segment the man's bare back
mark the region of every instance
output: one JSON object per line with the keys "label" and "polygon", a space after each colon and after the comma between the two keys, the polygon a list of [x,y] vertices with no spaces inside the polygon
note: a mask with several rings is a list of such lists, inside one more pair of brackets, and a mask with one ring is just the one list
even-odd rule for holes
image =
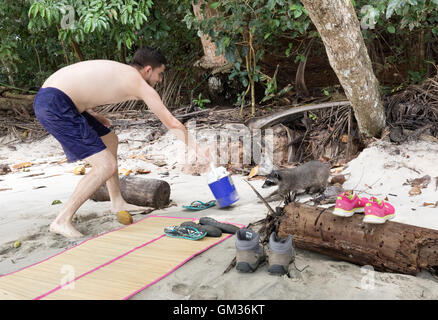
{"label": "man's bare back", "polygon": [[142,81],[144,86],[148,86],[136,69],[132,66],[109,60],[89,60],[64,67],[53,74],[45,81],[42,87],[53,87],[62,91],[71,98],[80,113],[88,109],[107,104],[117,103],[128,100],[137,100],[142,98],[139,95],[139,89],[137,84]]}
{"label": "man's bare back", "polygon": [[208,149],[201,150],[182,123],[174,117],[162,102],[160,97],[153,87],[162,80],[166,62],[165,58],[155,48],[140,48],[134,55],[130,65],[107,60],[93,60],[81,62],[62,68],[49,77],[38,92],[34,100],[35,115],[41,124],[61,143],[69,162],[85,159],[93,167],[80,181],[69,199],[50,226],[51,231],[69,237],[79,237],[83,235],[73,227],[72,219],[79,207],[105,182],[109,191],[112,212],[123,210],[145,210],[146,208],[127,203],[121,194],[117,168],[117,154],[118,140],[116,134],[109,129],[110,121],[101,115],[91,110],[95,107],[130,100],[143,100],[148,107],[177,138],[199,153],[204,162],[209,161]]}

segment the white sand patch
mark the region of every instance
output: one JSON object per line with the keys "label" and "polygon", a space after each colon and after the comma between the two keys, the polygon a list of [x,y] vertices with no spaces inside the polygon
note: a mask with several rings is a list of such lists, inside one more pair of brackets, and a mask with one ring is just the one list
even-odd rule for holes
{"label": "white sand patch", "polygon": [[[134,296],[133,299],[438,299],[438,283],[428,272],[422,272],[417,277],[379,272],[374,273],[375,285],[373,289],[364,290],[361,286],[364,275],[358,266],[299,249],[296,258],[296,267],[306,269],[300,272],[290,265],[291,278],[271,276],[267,272],[267,265],[262,265],[254,274],[241,274],[234,269],[224,275],[224,271],[235,256],[235,237],[231,238],[194,258],[169,276]],[[0,273],[11,272],[46,258],[84,240],[68,240],[48,232],[48,226],[57,214],[62,205],[51,205],[53,200],[61,200],[64,204],[81,178],[69,172],[79,163],[56,163],[64,158],[63,152],[56,140],[49,136],[41,141],[30,144],[17,144],[11,147],[0,145],[0,164],[12,165],[27,161],[34,163],[29,172],[17,171],[0,176],[0,188],[13,188],[0,193]],[[343,173],[351,175],[343,187],[360,190],[359,194],[365,196],[387,197],[397,210],[395,221],[431,228],[438,229],[438,208],[423,207],[423,202],[434,202],[438,200],[434,179],[438,174],[438,144],[420,142],[395,146],[379,142],[364,151],[347,165]],[[171,200],[178,205],[155,211],[153,214],[189,217],[209,216],[219,220],[247,224],[264,218],[267,211],[263,204],[257,202],[257,197],[241,176],[234,174],[233,179],[241,199],[230,208],[222,209],[215,207],[200,212],[184,211],[181,206],[196,200],[207,201],[213,199],[206,177],[185,175],[178,170],[176,155],[184,146],[168,133],[152,145],[149,141],[150,129],[127,129],[119,134],[119,167],[133,170],[142,169],[153,171],[146,177],[162,179],[171,184]],[[114,216],[109,211],[109,202],[96,202],[89,200],[75,214],[74,224],[87,238],[121,227]],[[428,174],[433,180],[420,196],[409,197],[410,186],[402,185],[407,179],[418,178]],[[164,160],[167,165],[159,167],[148,161],[133,158],[129,156],[142,154]],[[265,197],[272,189],[261,189],[262,179],[250,182]],[[22,247],[12,250],[12,242],[21,239]],[[26,178],[24,176],[41,172],[45,175]],[[134,221],[145,216],[135,215]],[[39,185],[46,188],[33,189]]]}

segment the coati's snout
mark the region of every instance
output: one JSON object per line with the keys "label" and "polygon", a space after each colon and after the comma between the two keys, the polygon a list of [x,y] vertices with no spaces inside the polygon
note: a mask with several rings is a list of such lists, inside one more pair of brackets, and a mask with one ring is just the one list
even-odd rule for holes
{"label": "coati's snout", "polygon": [[267,176],[263,185],[262,184],[262,188],[266,188],[278,185],[280,178],[279,174],[277,172],[273,171],[268,175]]}

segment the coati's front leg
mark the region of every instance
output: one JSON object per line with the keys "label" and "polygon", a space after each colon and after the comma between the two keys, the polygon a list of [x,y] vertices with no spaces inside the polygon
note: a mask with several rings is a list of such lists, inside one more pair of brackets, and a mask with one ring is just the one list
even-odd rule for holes
{"label": "coati's front leg", "polygon": [[286,193],[283,193],[283,197],[285,205],[289,204],[290,203],[295,201],[296,196],[296,192],[287,191]]}
{"label": "coati's front leg", "polygon": [[284,200],[285,205],[288,205],[291,201],[292,203],[291,196],[291,192],[288,192],[287,195]]}
{"label": "coati's front leg", "polygon": [[268,202],[275,201],[283,198],[279,195],[278,189],[274,191],[265,198],[266,201]]}
{"label": "coati's front leg", "polygon": [[320,186],[313,186],[308,189],[308,193],[311,193],[312,194],[320,192],[321,188]]}

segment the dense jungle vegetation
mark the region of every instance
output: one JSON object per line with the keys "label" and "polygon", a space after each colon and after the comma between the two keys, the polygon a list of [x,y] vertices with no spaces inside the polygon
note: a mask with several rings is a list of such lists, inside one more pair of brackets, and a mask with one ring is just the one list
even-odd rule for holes
{"label": "dense jungle vegetation", "polygon": [[[137,47],[145,46],[159,46],[170,62],[168,74],[182,86],[180,101],[195,101],[199,104],[209,101],[205,88],[207,76],[192,65],[203,56],[203,49],[200,39],[200,34],[208,34],[217,47],[217,54],[224,54],[231,67],[226,79],[234,84],[235,91],[227,97],[230,103],[239,103],[250,81],[257,83],[259,104],[265,102],[277,94],[293,88],[298,65],[306,59],[306,85],[316,94],[335,95],[339,87],[335,74],[331,71],[323,44],[303,5],[297,0],[198,1],[178,0],[5,0],[0,2],[0,86],[10,86],[34,93],[49,75],[62,67],[82,60],[97,59],[109,59],[127,63]],[[352,0],[373,65],[383,93],[396,92],[409,84],[418,83],[435,74],[438,55],[438,0]],[[204,18],[194,15],[193,4],[200,4],[203,11],[211,10]]]}

